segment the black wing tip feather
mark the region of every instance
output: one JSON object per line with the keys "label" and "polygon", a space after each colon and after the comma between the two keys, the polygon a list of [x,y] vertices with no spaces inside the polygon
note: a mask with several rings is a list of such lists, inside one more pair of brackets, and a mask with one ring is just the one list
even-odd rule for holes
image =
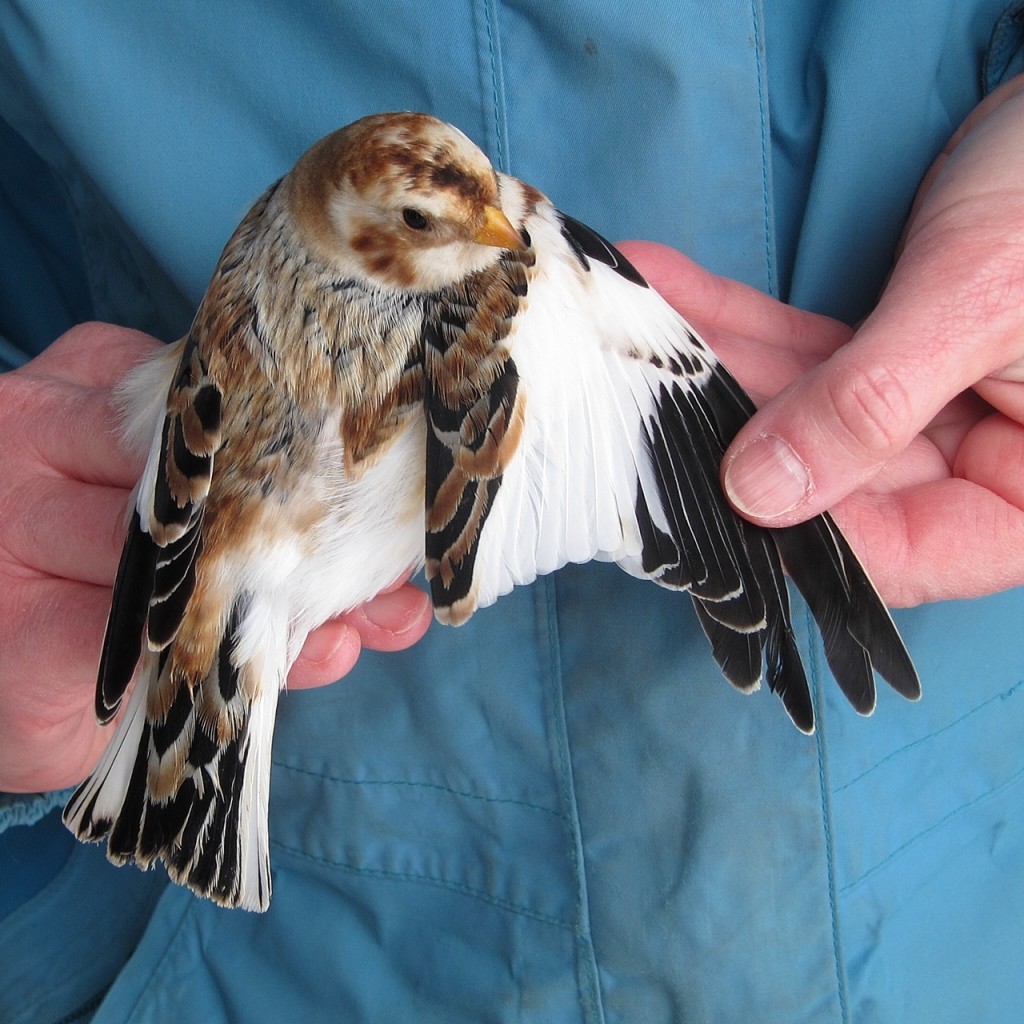
{"label": "black wing tip feather", "polygon": [[113,596],[102,648],[95,699],[95,715],[102,724],[108,723],[115,715],[141,655],[143,632],[157,562],[158,548],[147,533],[142,530],[140,515],[136,508],[132,516],[115,579]]}
{"label": "black wing tip feather", "polygon": [[887,683],[901,696],[905,699],[914,702],[921,700],[923,693],[920,677],[905,646],[901,645],[901,665],[897,671],[895,666],[890,665],[888,671],[878,670]]}
{"label": "black wing tip feather", "polygon": [[[764,676],[799,730],[810,735],[815,727],[813,700],[793,633],[783,564],[803,596],[821,634],[827,662],[847,700],[860,715],[871,715],[876,705],[875,671],[906,699],[918,699],[921,691],[919,677],[892,619],[851,548],[827,513],[796,527],[768,529],[740,520],[728,505],[717,482],[702,479],[701,466],[716,464],[724,446],[753,411],[748,399],[725,369],[718,365],[701,387],[684,390],[676,380],[670,389],[662,382],[655,415],[645,429],[645,449],[658,486],[658,499],[668,521],[669,537],[654,527],[645,499],[636,502],[643,541],[642,566],[654,580],[664,583],[674,574],[687,583],[715,658],[727,679],[743,691],[751,689],[764,661]],[[723,598],[730,556],[740,590],[747,594],[747,622],[742,599]],[[757,665],[744,630],[758,633]],[[679,569],[665,568],[674,544]],[[764,621],[758,625],[752,611],[763,607]],[[719,528],[708,530],[708,523],[717,521]]]}
{"label": "black wing tip feather", "polygon": [[888,611],[849,544],[826,512],[802,524],[771,531],[785,566],[804,599],[820,630],[827,662],[840,687],[855,710],[861,715],[870,715],[875,709],[877,698],[875,672],[903,697],[915,701],[921,694],[920,680],[909,653]]}
{"label": "black wing tip feather", "polygon": [[[801,658],[788,621],[772,632],[766,650],[767,674],[771,690],[779,696],[791,720],[798,730],[808,736],[815,732],[815,716],[812,697]],[[776,638],[781,633],[781,640]]]}
{"label": "black wing tip feather", "polygon": [[711,645],[714,658],[726,679],[740,692],[748,694],[757,690],[762,679],[766,680],[770,690],[780,698],[789,717],[797,729],[808,736],[815,732],[815,718],[812,698],[805,671],[788,620],[772,616],[764,629],[753,632],[744,632],[723,624],[709,610],[707,602],[694,598],[693,603],[702,627]]}
{"label": "black wing tip feather", "polygon": [[711,645],[714,658],[726,679],[737,689],[745,693],[753,692],[759,687],[763,674],[762,631],[743,631],[724,623],[716,617],[711,603],[691,595],[698,619],[707,638]]}

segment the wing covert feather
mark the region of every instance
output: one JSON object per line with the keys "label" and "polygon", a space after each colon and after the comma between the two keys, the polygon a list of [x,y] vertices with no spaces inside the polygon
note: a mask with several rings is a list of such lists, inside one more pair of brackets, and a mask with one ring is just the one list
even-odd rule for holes
{"label": "wing covert feather", "polygon": [[458,287],[446,290],[426,311],[423,330],[424,403],[427,421],[425,492],[426,511],[425,562],[436,614],[455,625],[465,621],[477,606],[476,558],[482,528],[501,485],[504,471],[517,449],[523,422],[525,396],[520,389],[518,372],[505,340],[525,289],[524,254],[507,254],[492,271],[482,272]]}

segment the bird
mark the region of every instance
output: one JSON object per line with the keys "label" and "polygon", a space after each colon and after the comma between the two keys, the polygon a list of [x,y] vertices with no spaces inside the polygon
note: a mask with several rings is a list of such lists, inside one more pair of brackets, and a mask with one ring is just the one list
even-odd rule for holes
{"label": "bird", "polygon": [[920,680],[893,620],[849,544],[827,512],[799,525],[767,530],[737,516],[723,494],[718,475],[726,447],[756,408],[711,349],[609,241],[556,207],[537,189],[496,169],[462,131],[427,114],[398,112],[365,116],[318,141],[254,203],[228,241],[187,335],[132,371],[121,387],[125,445],[148,454],[133,498],[99,664],[94,710],[101,724],[122,716],[99,762],[66,804],[64,822],[83,841],[106,841],[109,859],[146,868],[162,860],[172,880],[224,906],[266,910],[272,894],[268,817],[272,736],[278,695],[309,631],[423,568],[437,621],[457,626],[513,589],[570,563],[611,560],[631,575],[688,594],[722,675],[744,693],[768,683],[799,730],[814,731],[814,706],[792,628],[787,572],[819,627],[828,664],[855,711],[869,715],[876,704],[875,671],[908,700],[920,697]]}

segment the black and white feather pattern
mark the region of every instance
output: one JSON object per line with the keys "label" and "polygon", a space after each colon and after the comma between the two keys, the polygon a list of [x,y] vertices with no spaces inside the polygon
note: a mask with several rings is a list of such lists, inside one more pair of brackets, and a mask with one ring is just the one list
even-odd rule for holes
{"label": "black and white feather pattern", "polygon": [[237,598],[218,637],[216,657],[201,677],[191,677],[172,661],[171,652],[196,585],[196,561],[203,548],[204,512],[216,454],[221,445],[222,392],[210,379],[192,334],[167,351],[181,350],[160,430],[155,435],[150,458],[138,490],[119,567],[100,662],[96,692],[96,717],[105,724],[115,717],[141,658],[140,681],[131,694],[122,724],[92,775],[75,791],[65,811],[65,821],[85,840],[108,838],[108,857],[117,864],[133,861],[145,867],[163,858],[172,877],[223,903],[266,908],[270,892],[269,854],[264,826],[269,767],[269,736],[277,685],[255,695],[245,691],[234,655],[246,601]]}
{"label": "black and white feather pattern", "polygon": [[[513,179],[503,179],[503,205],[531,243],[522,304],[501,343],[505,372],[494,376],[495,401],[480,395],[462,396],[462,408],[509,406],[508,396],[521,391],[526,401],[514,450],[491,479],[477,481],[474,496],[487,487],[475,550],[434,587],[434,603],[443,609],[454,593],[461,603],[455,622],[518,586],[571,562],[613,560],[629,573],[689,593],[723,674],[739,689],[750,692],[766,680],[801,731],[812,732],[814,719],[810,693],[793,634],[785,568],[799,588],[821,630],[828,662],[845,694],[860,714],[870,713],[875,703],[874,670],[908,698],[919,696],[919,680],[890,616],[833,520],[825,514],[801,526],[769,531],[744,521],[729,507],[719,483],[719,468],[728,444],[755,409],[748,397],[693,330],[644,280],[624,256],[595,232],[541,200],[513,216],[521,192]],[[428,418],[432,424],[448,421],[447,437],[457,436],[457,412],[440,401],[426,364]],[[428,462],[427,503],[447,483],[443,469],[458,459],[450,454],[444,466]],[[472,510],[462,507],[462,522],[472,519]]]}

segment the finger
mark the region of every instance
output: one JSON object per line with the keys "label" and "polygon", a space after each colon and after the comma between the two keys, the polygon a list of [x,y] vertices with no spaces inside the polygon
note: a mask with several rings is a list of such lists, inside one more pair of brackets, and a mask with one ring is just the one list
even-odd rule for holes
{"label": "finger", "polygon": [[395,589],[384,592],[358,609],[323,625],[310,634],[289,675],[288,687],[298,689],[323,685],[340,679],[353,668],[363,647],[380,651],[395,651],[407,648],[422,638],[431,622],[431,608],[429,596],[409,583]]}
{"label": "finger", "polygon": [[883,476],[896,475],[892,488],[876,494],[858,493],[836,508],[836,517],[888,604],[902,607],[932,600],[969,598],[1024,584],[1024,427],[1002,415],[994,414],[976,422],[960,441],[949,475],[940,475],[924,464],[919,475],[906,465],[911,449],[885,469]]}
{"label": "finger", "polygon": [[[5,573],[4,593],[0,597],[0,661],[3,679],[21,679],[20,685],[3,691],[4,700],[12,697],[10,690],[29,707],[36,707],[44,716],[66,705],[91,702],[110,599],[110,588],[63,580],[55,580],[30,574],[20,575],[15,570]],[[82,693],[83,680],[87,683],[87,694]]]}
{"label": "finger", "polygon": [[979,124],[1009,101],[1019,102],[1015,98],[1024,92],[1024,75],[1018,75],[991,92],[975,107],[949,140],[926,173],[917,191],[904,231],[896,251],[901,252],[922,208],[941,173],[953,154],[964,140]]}
{"label": "finger", "polygon": [[756,289],[737,281],[713,274],[670,247],[648,242],[623,242],[620,247],[652,286],[675,308],[713,343],[718,335],[753,341],[786,352],[795,351],[818,362],[830,355],[850,338],[851,331],[848,326],[832,319],[787,305]]}
{"label": "finger", "polygon": [[35,793],[62,789],[80,783],[95,766],[110,739],[118,719],[106,726],[100,726],[95,717],[91,697],[87,705],[76,709],[60,720],[33,731],[18,727],[18,723],[0,723],[0,792]]}
{"label": "finger", "polygon": [[1024,424],[1024,389],[1021,385],[1024,381],[989,378],[975,385],[975,390],[986,403],[1018,423]]}
{"label": "finger", "polygon": [[828,508],[870,479],[887,461],[903,450],[952,398],[988,374],[1005,358],[1010,346],[1011,319],[1004,305],[1006,290],[992,291],[986,282],[972,278],[948,252],[929,266],[916,260],[911,271],[894,277],[881,304],[851,341],[826,362],[803,377],[761,411],[739,432],[724,459],[723,483],[731,501],[748,518],[767,525],[784,525],[806,519]]}
{"label": "finger", "polygon": [[978,423],[962,442],[954,464],[955,474],[993,493],[1015,509],[1024,510],[1024,426],[1001,415],[995,414]]}
{"label": "finger", "polygon": [[68,478],[130,488],[141,469],[141,459],[126,453],[118,441],[118,417],[112,404],[110,392],[73,385],[54,378],[17,370],[0,378],[0,397],[4,436],[11,458],[32,460]]}
{"label": "finger", "polygon": [[58,476],[34,476],[0,496],[0,548],[22,565],[42,574],[109,587],[114,579],[125,534],[126,510],[129,494],[125,489],[85,484]]}
{"label": "finger", "polygon": [[[852,498],[837,509],[837,520],[866,567],[883,600],[892,607],[907,607],[930,601],[973,598],[1024,584],[1024,513],[986,487],[965,479],[949,478],[922,484],[894,494]],[[942,508],[942,517],[935,516],[935,508]]]}
{"label": "finger", "polygon": [[369,649],[385,652],[405,649],[420,640],[429,627],[432,617],[432,606],[429,596],[418,588],[410,584],[406,584],[395,590],[384,592],[346,616],[346,622],[359,633],[363,646]]}
{"label": "finger", "polygon": [[349,673],[355,665],[361,652],[362,645],[358,632],[342,619],[334,619],[324,624],[309,634],[301,652],[289,672],[287,685],[289,689],[302,689],[322,686],[337,681]]}
{"label": "finger", "polygon": [[33,372],[45,374],[70,384],[88,388],[108,389],[120,381],[129,370],[148,355],[162,347],[159,341],[142,332],[106,323],[91,322],[75,326],[57,339],[29,364]]}
{"label": "finger", "polygon": [[143,467],[143,452],[128,452],[120,440],[120,416],[114,407],[111,392],[91,390],[70,390],[59,398],[50,421],[37,435],[37,451],[49,466],[70,479],[128,489],[134,485]]}
{"label": "finger", "polygon": [[70,478],[130,487],[141,468],[141,459],[128,455],[119,443],[119,415],[112,401],[112,390],[132,367],[164,346],[144,333],[104,324],[84,324],[70,330],[26,366],[2,378],[4,433],[12,437],[17,434],[22,454],[35,454],[41,461]]}

